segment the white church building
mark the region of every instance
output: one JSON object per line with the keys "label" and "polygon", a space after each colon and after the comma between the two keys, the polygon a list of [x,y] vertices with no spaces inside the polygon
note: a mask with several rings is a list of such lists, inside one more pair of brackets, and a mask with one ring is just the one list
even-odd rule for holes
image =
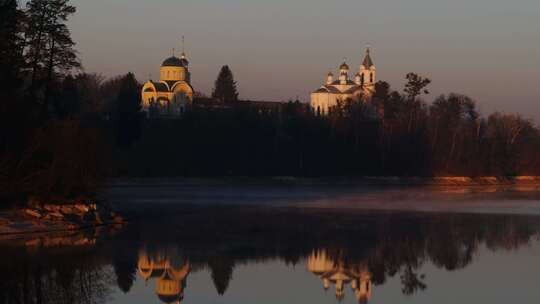
{"label": "white church building", "polygon": [[346,62],[341,63],[340,70],[338,78],[335,81],[333,72],[328,73],[325,84],[311,94],[311,106],[315,112],[322,114],[328,114],[330,108],[337,105],[339,101],[344,101],[348,99],[367,101],[373,95],[376,79],[376,69],[370,54],[370,49],[367,47],[363,61],[353,79],[349,79],[349,67]]}

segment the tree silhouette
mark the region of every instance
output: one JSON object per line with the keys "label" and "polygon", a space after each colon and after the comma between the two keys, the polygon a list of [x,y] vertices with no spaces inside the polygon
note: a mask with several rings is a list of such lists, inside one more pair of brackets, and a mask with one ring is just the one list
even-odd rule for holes
{"label": "tree silhouette", "polygon": [[236,84],[232,72],[229,67],[226,65],[221,68],[221,69],[219,74],[215,82],[215,86],[212,95],[213,98],[223,103],[230,103],[238,101],[238,94]]}
{"label": "tree silhouette", "polygon": [[424,94],[429,94],[429,92],[426,88],[431,82],[431,80],[418,75],[414,73],[408,73],[406,76],[407,82],[405,86],[404,93],[408,96],[410,100],[414,100],[423,93]]}
{"label": "tree silhouette", "polygon": [[124,255],[115,254],[113,261],[113,266],[116,277],[116,281],[119,288],[121,290],[125,293],[129,292],[133,284],[136,279],[137,267],[137,257],[132,254],[126,251]]}
{"label": "tree silhouette", "polygon": [[114,112],[118,144],[122,146],[128,146],[141,137],[141,121],[142,117],[141,108],[141,99],[139,93],[140,86],[133,73],[127,73],[121,81],[118,95],[116,101],[115,114]]}
{"label": "tree silhouette", "polygon": [[[2,90],[0,90],[1,96],[13,95],[14,91],[21,85],[20,73],[24,63],[22,55],[23,44],[23,40],[21,36],[21,28],[22,30],[21,17],[22,13],[18,9],[16,0],[5,0],[0,2],[0,83],[2,83]],[[2,98],[1,102],[4,103],[10,100]]]}
{"label": "tree silhouette", "polygon": [[68,19],[77,9],[73,6],[69,5],[69,0],[31,0],[26,4],[27,8],[26,13],[26,28],[25,35],[27,50],[25,54],[26,60],[30,64],[31,78],[31,93],[34,98],[38,98],[38,89],[44,88],[42,100],[43,104],[42,110],[45,115],[49,106],[53,82],[56,77],[68,73],[73,69],[81,66],[74,47],[75,44],[71,37],[70,31],[66,24]]}
{"label": "tree silhouette", "polygon": [[230,257],[224,256],[217,256],[209,259],[208,263],[211,270],[211,275],[215,288],[219,295],[223,295],[226,291],[228,287],[229,283],[232,278],[234,267],[234,261]]}

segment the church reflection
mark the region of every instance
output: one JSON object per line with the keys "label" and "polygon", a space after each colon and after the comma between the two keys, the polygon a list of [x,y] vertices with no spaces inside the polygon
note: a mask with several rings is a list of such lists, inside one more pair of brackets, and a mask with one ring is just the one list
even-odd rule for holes
{"label": "church reflection", "polygon": [[332,258],[326,249],[319,249],[313,251],[307,260],[307,269],[322,280],[323,288],[327,290],[334,285],[336,299],[340,301],[344,299],[345,295],[345,286],[349,284],[358,303],[368,303],[371,298],[372,286],[372,275],[365,263],[346,265],[343,258]]}
{"label": "church reflection", "polygon": [[154,254],[150,254],[144,250],[140,251],[138,259],[138,274],[147,282],[154,280],[156,285],[155,292],[160,300],[164,303],[175,303],[180,304],[184,296],[184,290],[186,286],[186,280],[190,270],[190,263],[173,250],[169,251],[164,250]]}

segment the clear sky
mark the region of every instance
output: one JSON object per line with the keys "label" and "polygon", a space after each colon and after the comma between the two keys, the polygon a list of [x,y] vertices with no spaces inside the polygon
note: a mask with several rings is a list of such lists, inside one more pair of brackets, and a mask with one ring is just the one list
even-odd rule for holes
{"label": "clear sky", "polygon": [[493,111],[519,112],[540,122],[540,1],[536,0],[405,0],[175,0],[71,0],[79,11],[70,19],[70,26],[86,71],[111,76],[133,71],[141,81],[147,80],[149,73],[157,78],[161,62],[169,56],[173,47],[180,48],[180,36],[185,35],[194,89],[209,94],[220,67],[226,63],[230,66],[238,83],[241,98],[268,100],[281,100],[298,97],[307,102],[310,93],[321,85],[329,68],[335,72],[345,56],[354,73],[361,61],[365,46],[371,44],[373,58],[378,70],[378,78],[390,82],[393,87],[401,89],[406,72],[415,72],[433,79],[432,94],[455,92],[467,94],[474,98],[483,114],[488,114]]}

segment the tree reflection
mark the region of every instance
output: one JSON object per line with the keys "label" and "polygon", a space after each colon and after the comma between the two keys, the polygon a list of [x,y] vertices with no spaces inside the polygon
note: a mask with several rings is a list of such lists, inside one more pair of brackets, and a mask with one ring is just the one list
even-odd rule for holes
{"label": "tree reflection", "polygon": [[392,213],[379,213],[291,210],[234,209],[230,210],[192,210],[183,214],[181,221],[148,220],[128,226],[121,234],[105,238],[84,247],[31,248],[12,246],[3,249],[0,270],[6,276],[0,283],[0,303],[104,303],[116,289],[128,294],[136,279],[153,280],[156,295],[163,303],[179,302],[190,293],[186,289],[189,273],[209,270],[217,295],[226,294],[236,266],[278,259],[290,266],[305,262],[307,270],[319,278],[323,287],[335,289],[337,300],[342,299],[348,289],[359,303],[366,303],[372,298],[372,286],[385,284],[390,277],[401,281],[402,293],[409,295],[429,288],[429,277],[421,272],[426,262],[448,271],[457,271],[466,267],[479,258],[476,254],[481,247],[491,250],[513,250],[529,243],[539,233],[540,219],[526,216]]}
{"label": "tree reflection", "polygon": [[103,303],[106,297],[110,292],[113,282],[109,271],[103,267],[100,259],[85,252],[72,252],[68,254],[43,254],[39,259],[33,258],[31,253],[20,250],[13,251],[9,249],[9,253],[5,251],[1,254],[11,254],[12,259],[7,263],[2,263],[2,270],[6,275],[0,286],[2,303],[56,303],[60,304],[67,303]]}

